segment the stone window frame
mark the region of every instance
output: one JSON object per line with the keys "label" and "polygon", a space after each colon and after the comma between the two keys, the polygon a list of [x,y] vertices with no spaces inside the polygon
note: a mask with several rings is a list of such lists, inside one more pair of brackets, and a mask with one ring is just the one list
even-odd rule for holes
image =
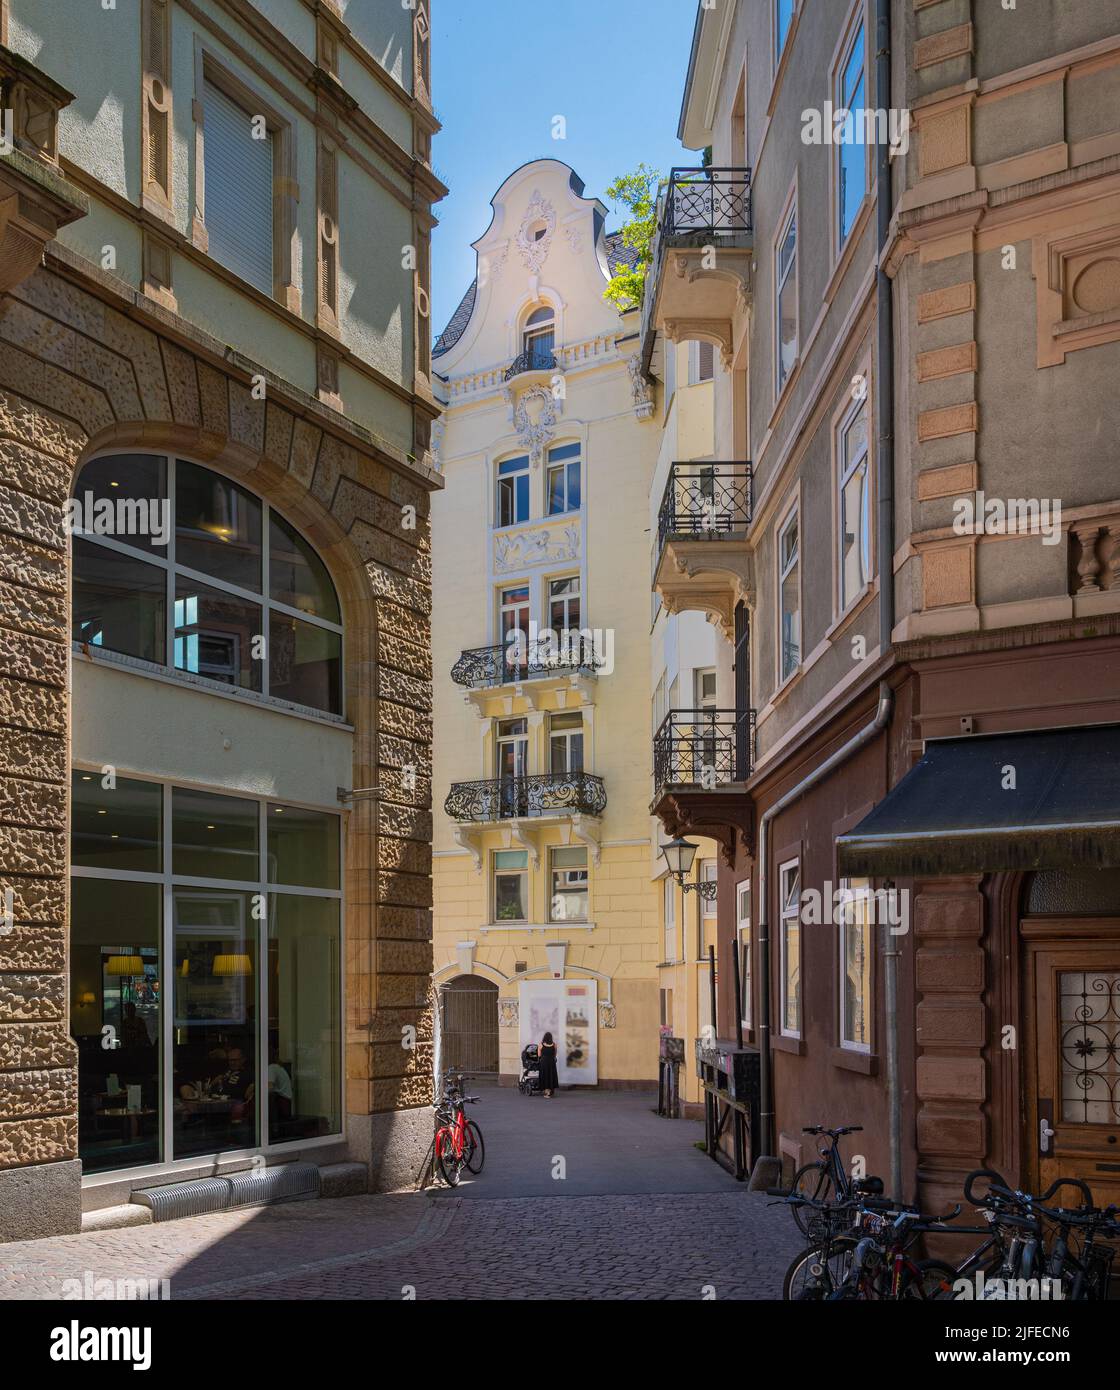
{"label": "stone window frame", "polygon": [[[776,661],[774,690],[776,694],[797,679],[804,666],[805,648],[804,634],[805,630],[803,582],[803,513],[799,480],[790,497],[774,522],[775,621],[775,649]],[[791,519],[796,514],[798,524],[798,545],[797,558],[799,637],[798,663],[788,673],[783,675],[783,654],[782,595],[783,579],[781,555],[781,538]]]}
{"label": "stone window frame", "polygon": [[[209,240],[205,220],[205,87],[208,83],[221,89],[230,100],[252,115],[262,115],[273,138],[273,281],[272,298],[292,312],[300,314],[301,296],[295,278],[298,261],[295,251],[299,192],[295,116],[286,114],[262,95],[260,90],[238,75],[220,55],[208,46],[201,36],[196,34],[194,56],[194,97],[192,103],[195,154],[192,195],[191,242],[196,248],[209,255]],[[249,293],[261,293],[239,277],[239,281]]]}
{"label": "stone window frame", "polygon": [[[875,442],[873,425],[870,353],[866,353],[856,365],[855,376],[862,376],[866,384],[866,390],[862,400],[855,400],[849,393],[833,414],[831,424],[831,497],[833,562],[832,567],[833,590],[832,601],[833,624],[838,624],[858,606],[874,586],[876,563],[876,503],[874,457]],[[866,454],[868,474],[869,545],[870,553],[867,583],[843,605],[842,548],[841,544],[842,502],[841,494],[843,459],[842,442],[845,429],[858,414],[860,409],[867,410],[868,420]]]}
{"label": "stone window frame", "polygon": [[1034,238],[1032,244],[1032,269],[1036,287],[1037,337],[1037,366],[1041,368],[1063,364],[1069,352],[1120,340],[1120,306],[1100,312],[1067,316],[1073,280],[1093,265],[1105,261],[1120,261],[1120,220],[1062,237],[1043,234]]}
{"label": "stone window frame", "polygon": [[[800,216],[798,178],[796,170],[777,218],[771,245],[771,274],[772,298],[771,329],[773,364],[771,379],[773,391],[773,417],[797,376],[803,348],[801,333],[800,294],[801,290],[800,259],[802,225]],[[780,312],[781,292],[784,286],[779,280],[779,259],[781,247],[792,221],[795,225],[793,255],[791,272],[796,284],[795,303],[797,326],[797,353],[783,380],[780,376],[781,362],[781,327]]]}
{"label": "stone window frame", "polygon": [[[872,75],[869,46],[873,29],[869,21],[868,0],[852,0],[829,66],[829,95],[834,111],[842,106],[840,89],[845,63],[853,48],[858,30],[862,27],[864,38],[863,76],[864,92],[864,107],[869,109],[871,102],[870,90]],[[829,146],[829,245],[833,268],[837,265],[857,236],[862,213],[874,184],[874,171],[873,147],[865,145],[865,182],[863,198],[846,236],[840,237],[840,162],[844,146],[838,144]]]}

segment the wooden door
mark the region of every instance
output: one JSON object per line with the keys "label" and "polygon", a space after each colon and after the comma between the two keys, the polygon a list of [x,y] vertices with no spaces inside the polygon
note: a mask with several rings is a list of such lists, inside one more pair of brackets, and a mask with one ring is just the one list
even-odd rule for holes
{"label": "wooden door", "polygon": [[1033,1001],[1032,1031],[1033,1095],[1027,1094],[1025,1154],[1033,1157],[1033,1169],[1027,1163],[1028,1185],[1042,1191],[1058,1176],[1081,1177],[1088,1183],[1097,1206],[1120,1201],[1120,940],[1070,940],[1031,943],[1028,976],[1028,1009]]}

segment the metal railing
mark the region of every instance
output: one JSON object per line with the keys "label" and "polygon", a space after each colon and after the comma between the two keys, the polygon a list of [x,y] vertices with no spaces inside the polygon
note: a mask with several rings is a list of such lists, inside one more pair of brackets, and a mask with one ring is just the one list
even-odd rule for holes
{"label": "metal railing", "polygon": [[557,367],[557,359],[554,353],[550,351],[528,350],[520,354],[505,371],[503,380],[508,381],[522,373],[532,371],[554,371]]}
{"label": "metal railing", "polygon": [[455,820],[486,823],[515,818],[531,818],[572,813],[600,816],[605,808],[607,799],[602,778],[585,772],[571,772],[453,783],[444,805],[445,812]]}
{"label": "metal railing", "polygon": [[699,234],[710,236],[750,233],[752,228],[751,173],[749,166],[698,168],[673,167],[666,188],[661,224],[662,234],[672,237]]}
{"label": "metal railing", "polygon": [[750,462],[671,463],[659,510],[658,529],[659,552],[671,534],[684,534],[694,539],[717,538],[746,530],[751,521],[753,500],[753,471]]}
{"label": "metal railing", "polygon": [[560,675],[595,674],[603,663],[595,651],[591,635],[572,630],[559,633],[556,641],[541,641],[531,644],[513,642],[463,651],[451,669],[451,676],[456,683],[469,688],[497,687]]}
{"label": "metal railing", "polygon": [[700,710],[671,710],[655,734],[653,742],[655,791],[658,796],[668,787],[685,787],[712,791],[749,778],[753,759],[755,710],[704,709]]}

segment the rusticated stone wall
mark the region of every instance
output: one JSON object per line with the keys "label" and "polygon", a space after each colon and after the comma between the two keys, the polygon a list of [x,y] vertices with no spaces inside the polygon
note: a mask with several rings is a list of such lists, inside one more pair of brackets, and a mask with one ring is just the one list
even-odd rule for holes
{"label": "rusticated stone wall", "polygon": [[[0,889],[12,888],[14,927],[0,931],[0,1239],[77,1229],[80,1221],[76,1057],[68,1031],[67,828],[70,618],[64,504],[83,458],[104,448],[176,450],[227,473],[282,508],[321,552],[338,587],[347,629],[347,714],[355,729],[352,788],[380,787],[380,796],[351,802],[346,860],[346,1106],[350,1143],[382,1184],[401,1181],[414,1154],[407,1146],[394,1169],[378,1161],[376,1136],[396,1112],[427,1105],[431,1098],[431,706],[429,494],[439,480],[430,470],[399,456],[288,384],[267,376],[266,400],[252,398],[253,366],[115,280],[55,249],[44,267],[0,303]],[[393,1132],[407,1132],[426,1144],[419,1112]],[[417,1030],[416,1048],[401,1045],[409,1025]]]}

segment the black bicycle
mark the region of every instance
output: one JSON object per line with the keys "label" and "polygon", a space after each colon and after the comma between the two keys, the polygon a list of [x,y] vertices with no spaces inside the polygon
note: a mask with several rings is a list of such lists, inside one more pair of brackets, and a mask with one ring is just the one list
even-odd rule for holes
{"label": "black bicycle", "polygon": [[[828,1141],[818,1146],[819,1159],[804,1165],[795,1173],[789,1194],[816,1205],[825,1203],[840,1204],[849,1202],[856,1197],[881,1194],[884,1186],[879,1178],[852,1179],[842,1161],[839,1142],[843,1136],[862,1131],[863,1126],[844,1126],[832,1129],[817,1125],[803,1128],[803,1133],[824,1138]],[[813,1207],[791,1202],[792,1214],[803,1234],[809,1235],[808,1223]]]}

